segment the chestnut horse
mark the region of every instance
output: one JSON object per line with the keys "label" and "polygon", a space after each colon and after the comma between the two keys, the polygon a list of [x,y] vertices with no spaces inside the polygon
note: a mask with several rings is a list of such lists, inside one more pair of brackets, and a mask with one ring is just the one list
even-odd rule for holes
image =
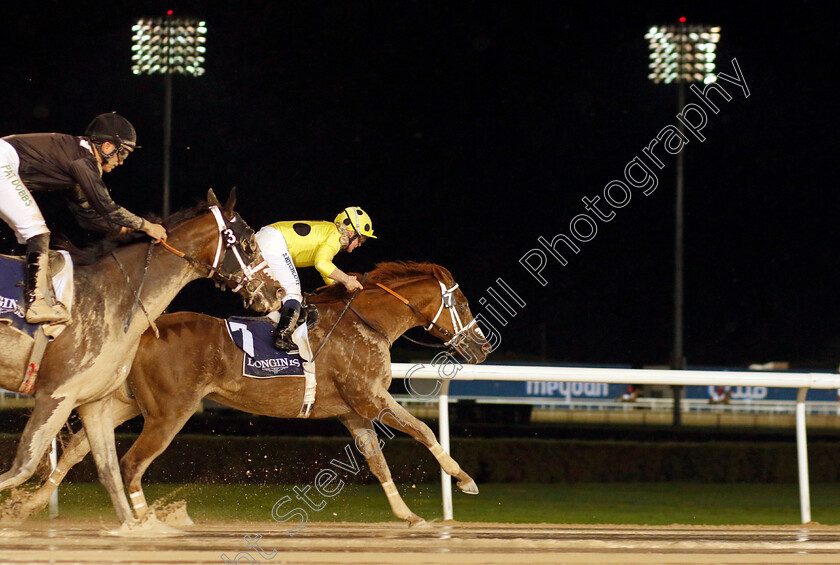
{"label": "chestnut horse", "polygon": [[[73,409],[77,408],[92,449],[100,480],[109,492],[120,521],[130,528],[134,518],[126,498],[118,467],[110,405],[113,393],[123,385],[143,334],[182,288],[192,280],[208,275],[240,293],[248,304],[263,312],[279,307],[278,288],[268,272],[262,272],[264,262],[253,238],[253,232],[233,210],[235,194],[231,194],[223,209],[211,190],[208,194],[208,202],[174,215],[166,222],[169,250],[148,240],[116,246],[108,242],[98,247],[90,265],[76,264],[74,271],[74,301],[71,323],[46,349],[35,386],[35,406],[23,432],[12,468],[0,476],[0,491],[19,485],[30,477],[53,439]],[[8,325],[0,325],[0,387],[17,391],[21,385],[33,339]]]}
{"label": "chestnut horse", "polygon": [[[383,263],[373,270],[347,310],[346,304],[350,297],[339,284],[308,299],[318,308],[318,321],[309,333],[312,350],[316,352],[317,391],[311,418],[337,417],[357,440],[377,445],[373,420],[407,433],[428,448],[446,472],[457,479],[458,487],[467,494],[478,494],[476,483],[441,447],[430,429],[394,400],[388,391],[392,378],[389,346],[408,329],[422,325],[433,335],[455,347],[468,362],[481,363],[491,348],[473,319],[466,299],[447,269],[433,264],[403,263]],[[141,516],[148,510],[140,481],[149,464],[164,451],[205,397],[245,412],[280,418],[297,417],[304,397],[303,378],[252,379],[242,376],[243,353],[232,341],[223,320],[196,313],[182,312],[162,316],[157,322],[162,338],[145,333],[127,380],[135,398],[119,395],[121,401],[112,408],[115,425],[142,413],[145,421],[142,432],[120,463],[136,512]],[[72,466],[83,458],[88,449],[83,430],[73,436],[50,479],[35,493],[11,509],[21,519],[45,506],[49,497]],[[398,493],[381,449],[363,450],[368,466],[383,486],[394,515],[414,526],[425,522],[408,508]],[[385,285],[408,301],[407,305],[375,283]]]}

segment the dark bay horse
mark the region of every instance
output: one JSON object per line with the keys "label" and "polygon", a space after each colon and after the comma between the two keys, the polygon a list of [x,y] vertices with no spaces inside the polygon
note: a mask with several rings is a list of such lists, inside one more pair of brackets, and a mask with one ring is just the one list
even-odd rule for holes
{"label": "dark bay horse", "polygon": [[[120,521],[130,527],[133,515],[126,498],[117,463],[111,408],[113,393],[124,384],[142,335],[184,286],[192,280],[209,275],[238,292],[256,310],[267,311],[279,307],[276,284],[266,271],[259,270],[264,262],[252,236],[253,232],[233,210],[235,193],[222,208],[211,189],[206,203],[173,215],[167,223],[168,245],[182,256],[146,240],[113,248],[90,265],[77,264],[74,270],[74,300],[71,323],[46,349],[35,386],[35,406],[23,432],[12,468],[0,476],[0,491],[20,485],[32,475],[39,461],[73,409],[77,408],[93,453],[100,479],[110,495]],[[0,325],[0,387],[16,391],[22,382],[33,340],[21,332],[6,325]],[[239,265],[230,270],[226,265]],[[135,310],[138,296],[140,308]]]}
{"label": "dark bay horse", "polygon": [[[477,494],[479,490],[470,476],[443,450],[430,429],[395,401],[387,391],[392,380],[390,345],[409,328],[423,325],[434,336],[455,346],[469,362],[481,363],[491,347],[475,323],[465,297],[447,269],[433,264],[387,263],[378,265],[342,317],[348,295],[339,284],[308,300],[317,306],[319,317],[309,336],[313,352],[323,348],[316,359],[317,390],[311,418],[338,417],[357,441],[377,442],[373,420],[407,433],[427,447],[464,493]],[[297,417],[304,395],[303,378],[250,379],[242,376],[243,352],[232,342],[223,320],[200,314],[184,312],[164,315],[157,322],[161,332],[161,340],[147,332],[142,339],[127,381],[135,398],[116,394],[121,400],[113,405],[115,425],[142,413],[145,423],[141,434],[122,459],[121,466],[136,512],[141,516],[148,510],[140,481],[149,464],[164,451],[205,397],[239,410],[279,418]],[[20,519],[42,508],[71,467],[83,458],[88,449],[83,431],[72,438],[50,478],[30,499],[21,500],[13,512]],[[382,485],[395,516],[413,525],[425,522],[408,508],[398,493],[381,450],[362,451],[370,468]],[[408,305],[375,284],[382,283],[408,301]]]}

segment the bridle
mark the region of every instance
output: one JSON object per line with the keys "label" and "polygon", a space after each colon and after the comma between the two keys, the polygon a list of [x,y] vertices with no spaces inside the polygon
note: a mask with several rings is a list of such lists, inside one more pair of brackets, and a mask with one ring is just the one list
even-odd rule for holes
{"label": "bridle", "polygon": [[[244,286],[250,295],[257,294],[265,284],[262,280],[257,279],[255,275],[264,270],[271,273],[268,263],[256,250],[257,246],[255,240],[254,231],[239,217],[240,234],[230,226],[237,221],[237,215],[228,222],[217,206],[212,206],[211,209],[220,231],[220,237],[211,271],[207,275],[208,279],[217,276],[226,282],[232,282],[237,285],[230,290],[237,293]],[[231,274],[219,270],[220,264],[224,267],[225,257],[222,253],[223,246],[234,260],[238,269]],[[250,248],[250,252],[244,248]],[[247,253],[247,257],[242,256]],[[233,266],[233,262],[228,262]]]}
{"label": "bridle", "polygon": [[[220,285],[229,285],[235,293],[246,287],[243,299],[247,308],[264,285],[263,281],[255,278],[256,274],[269,266],[257,250],[253,230],[236,214],[229,222],[215,204],[209,207],[217,223],[219,239],[213,263],[210,264],[188,255],[163,241],[159,242],[166,250],[195,265],[208,270],[207,278],[211,278]],[[111,251],[111,255],[117,263],[135,297],[134,302],[124,325],[124,332],[128,331],[137,306],[144,313],[156,335],[159,335],[156,325],[141,302],[141,294],[151,259],[154,241],[147,252],[145,265],[139,286],[136,290],[131,284],[130,277],[116,255]],[[235,225],[237,218],[240,222]]]}
{"label": "bridle", "polygon": [[209,208],[217,223],[219,238],[217,247],[212,264],[190,256],[174,248],[164,241],[160,242],[163,247],[177,256],[208,271],[206,277],[212,279],[218,283],[228,285],[233,292],[239,292],[244,288],[248,305],[252,301],[254,296],[259,293],[265,283],[255,277],[259,272],[268,269],[268,264],[257,250],[253,230],[239,217],[235,215],[231,220],[226,219],[218,207],[214,205]]}
{"label": "bridle", "polygon": [[[460,286],[456,283],[450,288],[437,279],[441,289],[441,304],[434,318],[430,318],[409,300],[392,289],[380,283],[374,283],[380,288],[405,304],[422,320],[425,330],[443,341],[442,345],[419,342],[404,335],[402,336],[417,344],[430,347],[458,347],[462,342],[466,334],[475,326],[477,327],[477,320],[475,319],[464,325],[455,307],[454,291]],[[448,310],[451,317],[454,333],[441,326],[437,323],[444,309]],[[354,308],[348,307],[366,324],[387,338],[386,334],[369,321]]]}
{"label": "bridle", "polygon": [[[404,303],[422,319],[425,319],[424,329],[439,338],[443,341],[445,347],[451,346],[456,347],[462,342],[464,337],[478,323],[475,318],[464,325],[455,306],[454,291],[460,286],[456,283],[448,289],[443,282],[437,280],[441,290],[441,304],[433,318],[429,318],[407,299],[391,289],[380,283],[375,284]],[[454,333],[436,323],[445,309],[449,311]]]}
{"label": "bridle", "polygon": [[[429,318],[415,305],[411,301],[392,289],[380,283],[375,283],[378,287],[395,297],[406,305],[419,317],[424,320],[424,329],[433,335],[432,329],[437,333],[437,337],[445,342],[441,344],[434,344],[419,342],[403,334],[401,337],[423,346],[439,348],[452,347],[456,348],[462,343],[464,336],[474,327],[481,336],[481,331],[477,324],[477,320],[473,319],[468,324],[463,324],[455,307],[454,292],[458,287],[457,283],[448,288],[440,281],[436,279],[441,288],[441,304],[434,318]],[[359,292],[357,288],[346,302],[344,308],[323,340],[313,358],[317,357],[326,344],[329,338],[349,308],[363,323],[378,333],[391,344],[390,337],[374,323],[351,305]],[[453,325],[454,333],[440,326],[437,322],[444,309],[449,310]],[[363,286],[370,273],[365,273],[361,281]]]}

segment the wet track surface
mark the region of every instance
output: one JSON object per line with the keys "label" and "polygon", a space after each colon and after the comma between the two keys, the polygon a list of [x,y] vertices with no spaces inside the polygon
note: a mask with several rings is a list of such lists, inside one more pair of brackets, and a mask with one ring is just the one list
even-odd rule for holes
{"label": "wet track surface", "polygon": [[112,524],[83,523],[59,520],[0,527],[0,563],[104,564],[108,563],[165,564],[223,563],[228,562],[248,563],[365,564],[403,563],[418,564],[494,564],[529,563],[617,564],[656,563],[765,563],[769,564],[798,563],[840,564],[840,528],[816,525],[783,527],[595,526],[529,525],[462,523],[432,524],[426,527],[410,529],[399,523],[312,523],[292,537],[277,523],[214,522],[190,527],[175,535],[151,532],[117,535]]}

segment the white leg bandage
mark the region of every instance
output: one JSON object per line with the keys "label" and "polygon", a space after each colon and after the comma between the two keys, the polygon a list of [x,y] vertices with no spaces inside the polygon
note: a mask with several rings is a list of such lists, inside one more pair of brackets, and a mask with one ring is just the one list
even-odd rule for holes
{"label": "white leg bandage", "polygon": [[387,481],[381,484],[386,494],[389,498],[395,496],[399,496],[397,489],[392,481]]}

